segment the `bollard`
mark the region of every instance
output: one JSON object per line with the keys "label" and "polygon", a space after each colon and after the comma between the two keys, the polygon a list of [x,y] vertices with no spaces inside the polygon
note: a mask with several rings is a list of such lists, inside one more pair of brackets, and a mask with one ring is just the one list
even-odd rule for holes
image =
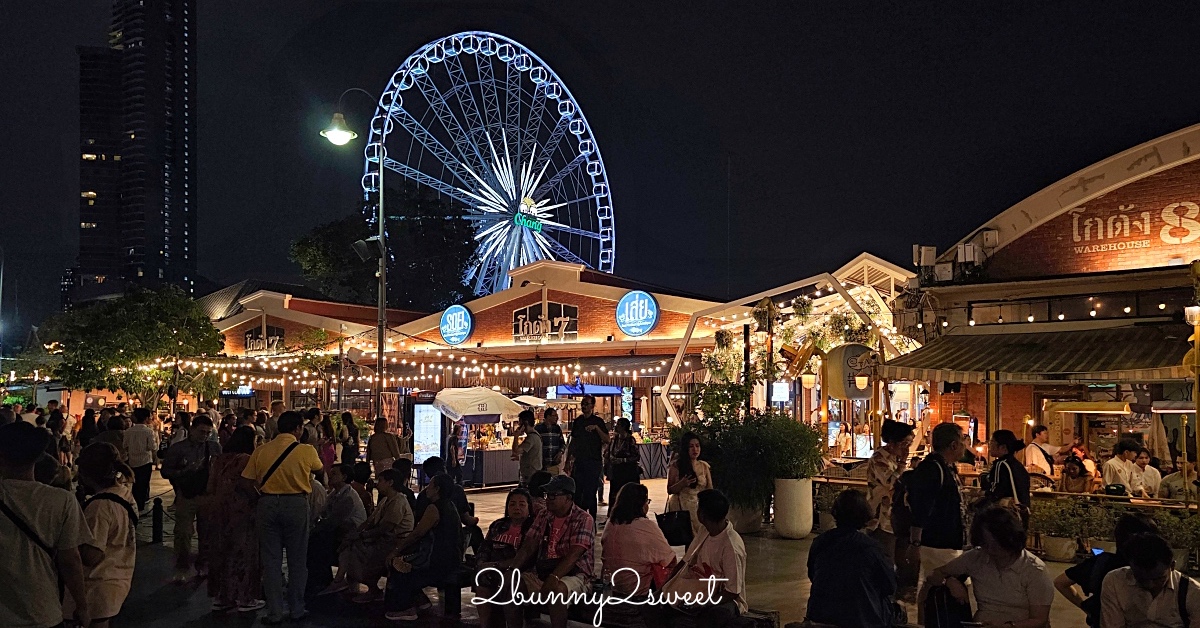
{"label": "bollard", "polygon": [[153,499],[152,516],[152,543],[161,544],[163,540],[164,512],[163,504],[161,498],[157,497]]}

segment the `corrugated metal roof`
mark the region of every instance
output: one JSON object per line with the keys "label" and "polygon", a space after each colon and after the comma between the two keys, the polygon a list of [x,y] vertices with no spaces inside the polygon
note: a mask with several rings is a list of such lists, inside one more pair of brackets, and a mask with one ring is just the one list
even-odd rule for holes
{"label": "corrugated metal roof", "polygon": [[199,298],[196,301],[212,321],[219,321],[234,315],[242,310],[238,302],[245,297],[262,290],[287,294],[300,298],[318,300],[329,300],[325,296],[314,290],[301,285],[255,280],[244,280],[221,289]]}
{"label": "corrugated metal roof", "polygon": [[882,365],[880,369],[885,378],[958,382],[983,382],[988,371],[996,371],[1003,381],[1070,380],[1085,381],[1131,381],[1182,380],[1188,376],[1181,363],[1189,348],[1190,327],[1178,324],[1154,324],[1114,328],[1053,332],[943,336],[912,352]]}

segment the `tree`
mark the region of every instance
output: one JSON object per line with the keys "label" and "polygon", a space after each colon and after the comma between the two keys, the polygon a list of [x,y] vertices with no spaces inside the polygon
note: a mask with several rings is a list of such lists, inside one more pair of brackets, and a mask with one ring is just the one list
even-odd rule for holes
{"label": "tree", "polygon": [[[410,188],[400,190],[388,190],[385,202],[390,259],[388,267],[388,303],[390,307],[422,311],[436,311],[468,298],[472,292],[462,281],[476,254],[473,224],[464,218],[462,210],[449,202]],[[373,303],[376,297],[375,262],[362,262],[350,247],[354,241],[374,236],[373,229],[363,217],[374,213],[373,198],[358,212],[319,226],[291,244],[290,258],[300,266],[304,276],[326,294],[336,299],[359,303]]]}
{"label": "tree", "polygon": [[223,349],[223,339],[198,305],[177,287],[167,286],[156,290],[135,289],[119,298],[72,310],[47,321],[43,328],[43,335],[60,353],[61,361],[54,367],[54,375],[68,388],[80,390],[123,390],[142,401],[143,405],[155,410],[171,386],[180,391],[211,392],[217,384],[214,375],[202,372],[191,374],[183,373],[179,366],[181,359],[217,354]]}

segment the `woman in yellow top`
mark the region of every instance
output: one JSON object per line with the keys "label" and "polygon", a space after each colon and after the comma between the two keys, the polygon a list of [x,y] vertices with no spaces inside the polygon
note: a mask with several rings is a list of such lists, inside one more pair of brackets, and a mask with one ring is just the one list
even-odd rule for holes
{"label": "woman in yellow top", "polygon": [[685,510],[690,513],[693,535],[698,537],[704,528],[700,523],[697,513],[698,507],[698,493],[713,488],[711,469],[708,463],[699,459],[701,448],[699,437],[695,433],[687,432],[681,437],[674,461],[669,468],[667,481],[668,495],[668,510],[673,511]]}

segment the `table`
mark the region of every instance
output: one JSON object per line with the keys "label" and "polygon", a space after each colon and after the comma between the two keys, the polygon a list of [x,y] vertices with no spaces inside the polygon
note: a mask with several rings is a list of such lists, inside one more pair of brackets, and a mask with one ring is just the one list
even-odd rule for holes
{"label": "table", "polygon": [[464,470],[464,481],[476,487],[500,484],[516,484],[519,480],[519,462],[511,459],[512,453],[510,449],[504,449],[468,450]]}

